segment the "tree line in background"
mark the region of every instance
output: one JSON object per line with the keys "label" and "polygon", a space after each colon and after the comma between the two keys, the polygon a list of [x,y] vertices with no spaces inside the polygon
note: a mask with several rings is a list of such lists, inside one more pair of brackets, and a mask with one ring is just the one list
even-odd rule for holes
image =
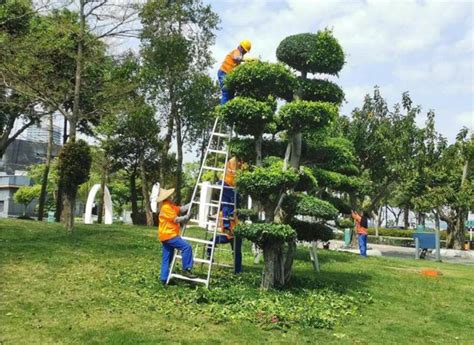
{"label": "tree line in background", "polygon": [[[419,225],[428,217],[448,223],[447,247],[461,248],[464,240],[464,222],[474,206],[473,175],[474,139],[467,129],[461,129],[454,143],[450,144],[435,128],[434,111],[427,112],[424,126],[418,128],[416,120],[421,114],[421,107],[414,105],[408,93],[402,94],[401,102],[390,109],[377,87],[349,117],[337,115],[345,93],[330,80],[313,78],[324,74],[337,76],[345,61],[343,50],[330,31],[290,36],[281,42],[276,52],[279,63],[256,62],[241,65],[228,76],[227,84],[236,97],[224,107],[214,111],[218,101],[218,89],[207,73],[213,62],[210,53],[219,19],[210,6],[203,5],[199,0],[120,2],[78,0],[39,6],[28,0],[6,0],[0,7],[0,155],[25,129],[43,119],[52,120],[52,114],[61,114],[68,122],[67,142],[56,159],[52,159],[50,139],[46,164],[33,167],[29,173],[41,187],[23,188],[17,193],[18,202],[26,205],[39,197],[39,219],[49,210],[56,210],[57,220],[63,219],[69,231],[73,230],[76,198],[84,201],[92,184],[101,183],[100,201],[106,184],[110,188],[115,211],[131,210],[133,223],[152,225],[154,221],[149,202],[151,186],[156,181],[177,188],[177,201],[186,200],[193,185],[199,163],[183,164],[184,152],[192,150],[202,157],[213,119],[220,115],[229,124],[234,124],[238,133],[247,137],[233,142],[232,149],[252,165],[239,177],[239,187],[244,194],[251,195],[267,215],[267,223],[242,230],[248,237],[266,247],[266,286],[285,285],[290,275],[296,238],[307,240],[329,239],[332,225],[348,226],[350,209],[365,209],[376,225],[380,225],[382,207],[387,206],[397,221],[403,216],[403,225],[408,228],[408,214],[415,211]],[[107,42],[137,36],[141,44],[138,52],[128,51],[116,56]],[[94,138],[94,146],[76,138],[78,131]],[[260,236],[271,227],[275,237],[267,242]],[[102,200],[98,207],[98,219],[102,222]],[[19,120],[24,126],[14,127]]]}

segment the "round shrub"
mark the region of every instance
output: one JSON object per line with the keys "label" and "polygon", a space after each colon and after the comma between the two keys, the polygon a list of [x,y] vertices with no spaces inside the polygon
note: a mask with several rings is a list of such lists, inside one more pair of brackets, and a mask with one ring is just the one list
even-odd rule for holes
{"label": "round shrub", "polygon": [[290,133],[298,133],[305,129],[310,129],[314,130],[323,127],[336,118],[338,113],[337,107],[332,104],[324,102],[314,102],[298,100],[284,105],[280,108],[277,118],[277,123],[281,129],[286,130]]}
{"label": "round shrub", "polygon": [[236,235],[249,240],[253,242],[262,247],[265,245],[281,244],[296,238],[296,232],[290,225],[284,224],[262,223],[256,224],[240,224],[236,226],[235,231]]}
{"label": "round shrub", "polygon": [[338,215],[338,211],[333,205],[328,202],[312,196],[300,193],[296,193],[286,196],[282,206],[285,213],[293,216],[297,215],[310,216],[318,218],[327,220],[336,219]]}
{"label": "round shrub", "polygon": [[324,200],[330,203],[342,214],[351,214],[351,207],[345,202],[339,198],[326,194],[328,195],[324,195],[323,200]]}
{"label": "round shrub", "polygon": [[237,178],[237,186],[240,192],[245,195],[249,195],[254,199],[265,203],[270,200],[278,197],[279,193],[294,187],[298,181],[299,177],[297,172],[291,169],[282,172],[280,165],[276,164],[268,167],[257,167],[251,171],[242,171]]}
{"label": "round shrub", "polygon": [[334,234],[331,228],[324,224],[319,222],[307,222],[296,219],[292,219],[291,225],[296,231],[297,235],[297,239],[301,241],[308,241],[308,242],[320,240],[323,241],[327,241],[334,238]]}
{"label": "round shrub", "polygon": [[283,62],[301,72],[316,73],[323,73],[335,75],[341,70],[345,62],[344,53],[341,46],[335,38],[330,30],[326,29],[315,33],[305,33],[293,35],[287,37],[281,41],[277,49],[276,53],[278,60]]}
{"label": "round shrub", "polygon": [[88,180],[92,159],[89,145],[83,140],[79,140],[75,142],[67,142],[62,148],[59,154],[58,170],[62,180],[65,192],[69,194],[73,194],[77,192],[77,187]]}
{"label": "round shrub", "polygon": [[337,172],[325,170],[320,168],[313,168],[312,170],[314,175],[318,181],[321,186],[327,187],[336,190],[344,192],[353,192],[363,190],[365,186],[363,179],[353,176],[347,176]]}
{"label": "round shrub", "polygon": [[301,94],[301,98],[304,100],[313,101],[329,102],[339,106],[344,101],[345,97],[343,90],[336,84],[332,82],[327,80],[315,79],[308,79],[298,78],[298,83]]}
{"label": "round shrub", "polygon": [[243,135],[251,135],[258,136],[262,134],[267,124],[272,121],[274,111],[269,103],[255,100],[250,98],[236,97],[228,102],[223,106],[221,107],[219,111],[225,122],[230,125],[234,124],[236,132]]}
{"label": "round shrub", "polygon": [[257,61],[240,65],[227,75],[225,79],[225,84],[229,91],[237,96],[248,97],[256,99],[264,102],[270,96],[274,96],[289,101],[293,99],[293,93],[296,86],[296,81],[294,76],[284,64],[278,64],[266,62],[261,62]]}
{"label": "round shrub", "polygon": [[354,226],[354,222],[352,219],[348,218],[341,218],[342,219],[338,219],[336,222],[337,227],[343,229],[350,228],[351,230]]}

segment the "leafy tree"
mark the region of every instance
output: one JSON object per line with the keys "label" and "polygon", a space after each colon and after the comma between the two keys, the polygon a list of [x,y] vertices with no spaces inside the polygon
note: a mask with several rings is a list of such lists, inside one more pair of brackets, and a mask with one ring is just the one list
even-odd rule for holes
{"label": "leafy tree", "polygon": [[[165,163],[172,143],[173,134],[176,138],[177,148],[176,197],[179,203],[181,197],[183,152],[185,143],[199,142],[205,130],[210,124],[210,111],[217,102],[216,86],[212,87],[209,77],[202,75],[204,71],[212,65],[213,61],[211,56],[210,47],[214,42],[215,38],[213,31],[217,28],[218,18],[209,5],[203,5],[202,0],[180,0],[178,1],[148,1],[141,9],[140,16],[143,26],[141,37],[142,47],[141,51],[144,61],[144,77],[148,86],[149,93],[162,117],[166,128],[160,160]],[[165,180],[164,171],[161,171],[161,181]]]}
{"label": "leafy tree", "polygon": [[26,216],[26,211],[29,204],[34,200],[40,197],[41,187],[40,185],[35,185],[33,186],[27,186],[21,187],[15,192],[14,196],[14,200],[16,203],[24,205],[24,209],[23,216]]}
{"label": "leafy tree", "polygon": [[80,185],[88,180],[91,164],[91,155],[89,145],[83,140],[76,141],[71,141],[65,144],[61,150],[59,156],[59,162],[58,169],[60,178],[63,182],[65,199],[64,197],[64,211],[63,215],[66,227],[69,232],[73,232],[74,228],[74,216],[76,196],[78,187]]}

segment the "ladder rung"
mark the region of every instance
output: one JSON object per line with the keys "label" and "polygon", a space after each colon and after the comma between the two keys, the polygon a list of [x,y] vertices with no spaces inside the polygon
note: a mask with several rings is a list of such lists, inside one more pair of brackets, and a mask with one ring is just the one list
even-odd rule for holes
{"label": "ladder rung", "polygon": [[[195,219],[193,219],[188,222],[190,222],[197,223],[195,224],[200,225],[202,224],[204,226],[214,227],[218,227],[218,225],[214,222],[200,222],[202,221]],[[214,230],[210,231],[213,232],[213,231]]]}
{"label": "ladder rung", "polygon": [[213,243],[213,241],[205,240],[194,238],[186,237],[182,237],[182,239],[193,242],[198,242],[200,243],[212,245]]}
{"label": "ladder rung", "polygon": [[[211,261],[209,260],[198,258],[193,258],[193,261],[199,263],[207,264],[211,264]],[[177,258],[182,259],[182,256],[180,255],[176,255]]]}
{"label": "ladder rung", "polygon": [[[207,206],[218,208],[219,206],[218,204],[212,203],[203,203],[206,207]],[[200,201],[192,201],[193,204],[197,204],[200,205],[201,203]]]}
{"label": "ladder rung", "polygon": [[223,168],[211,167],[207,166],[203,166],[202,168],[207,170],[211,170],[216,171],[223,172],[226,170]]}
{"label": "ladder rung", "polygon": [[170,279],[175,278],[176,278],[189,281],[196,282],[200,283],[207,284],[207,280],[199,278],[190,278],[179,274],[173,273],[170,275]]}
{"label": "ladder rung", "polygon": [[226,217],[223,218],[217,215],[209,215],[208,218],[216,219],[219,218],[217,219],[228,220],[232,220]]}
{"label": "ladder rung", "polygon": [[223,150],[209,149],[208,148],[208,152],[212,153],[223,154],[227,154],[227,151]]}
{"label": "ladder rung", "polygon": [[226,138],[230,138],[230,135],[228,134],[216,132],[213,132],[212,135],[213,136],[221,137]]}
{"label": "ladder rung", "polygon": [[[210,184],[206,186],[210,187],[209,188],[221,190],[222,188],[231,189],[235,189],[235,187],[229,186],[224,186],[221,184]],[[203,185],[203,183],[198,183],[199,187],[202,187]]]}
{"label": "ladder rung", "polygon": [[[232,203],[221,201],[221,204],[226,205],[230,205],[235,206],[235,203]],[[216,200],[212,200],[212,201],[216,201],[217,202]]]}

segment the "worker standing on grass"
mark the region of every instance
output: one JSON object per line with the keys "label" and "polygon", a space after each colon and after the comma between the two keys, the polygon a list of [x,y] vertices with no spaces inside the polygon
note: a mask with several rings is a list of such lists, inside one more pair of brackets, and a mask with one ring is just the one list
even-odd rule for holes
{"label": "worker standing on grass", "polygon": [[[224,184],[223,187],[221,209],[221,217],[222,221],[221,228],[223,235],[216,236],[215,245],[219,244],[230,243],[234,253],[234,267],[235,273],[242,273],[242,254],[241,250],[242,242],[241,238],[235,238],[235,246],[234,243],[234,228],[237,224],[237,217],[235,213],[234,204],[239,202],[239,196],[235,189],[236,186],[235,179],[237,171],[242,168],[243,162],[236,154],[226,163],[226,171],[223,182],[222,179],[216,183],[219,185]],[[208,247],[207,252],[209,258],[211,253],[211,248]]]}
{"label": "worker standing on grass", "polygon": [[190,204],[183,206],[179,206],[173,203],[170,196],[174,193],[175,189],[163,189],[161,188],[157,198],[159,210],[159,223],[158,236],[163,246],[162,253],[162,259],[160,277],[161,282],[166,283],[169,275],[169,270],[175,249],[180,250],[182,254],[182,275],[192,279],[197,277],[192,274],[193,261],[192,246],[180,237],[180,223],[184,223],[189,220],[189,216],[185,214],[189,211]]}
{"label": "worker standing on grass", "polygon": [[218,79],[219,83],[222,93],[220,104],[222,105],[229,101],[231,96],[230,97],[229,91],[225,88],[224,81],[227,74],[231,71],[243,61],[248,61],[255,60],[252,58],[244,58],[245,54],[251,50],[251,42],[248,40],[244,40],[240,42],[238,47],[227,54],[218,72]]}
{"label": "worker standing on grass", "polygon": [[368,219],[364,211],[363,211],[361,215],[358,213],[352,210],[352,218],[355,220],[356,224],[356,230],[358,234],[358,239],[360,252],[360,256],[367,257],[367,249],[368,227]]}

